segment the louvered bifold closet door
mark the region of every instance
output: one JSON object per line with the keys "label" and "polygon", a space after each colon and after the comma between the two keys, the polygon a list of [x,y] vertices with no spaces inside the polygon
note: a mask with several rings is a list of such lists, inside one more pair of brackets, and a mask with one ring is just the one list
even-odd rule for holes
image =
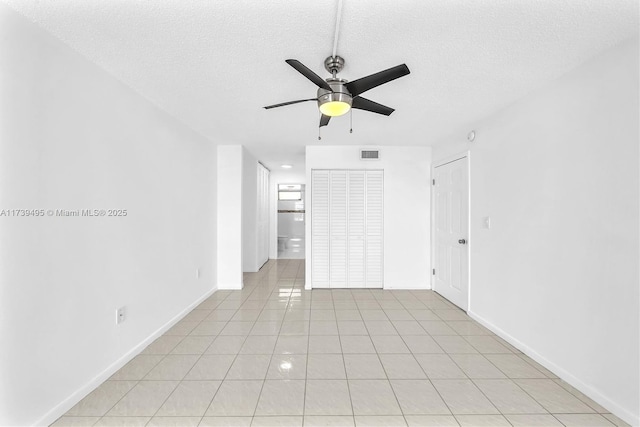
{"label": "louvered bifold closet door", "polygon": [[331,287],[342,288],[347,287],[348,282],[347,267],[347,243],[348,221],[347,206],[348,190],[347,185],[348,171],[336,170],[330,171],[330,198],[329,221],[330,240],[329,255],[330,259],[329,268],[329,279]]}
{"label": "louvered bifold closet door", "polygon": [[329,275],[329,184],[329,171],[312,171],[311,193],[312,197],[311,232],[312,236],[311,241],[311,275],[312,287],[319,288],[330,286]]}
{"label": "louvered bifold closet door", "polygon": [[365,267],[365,240],[366,228],[365,195],[365,171],[349,171],[348,178],[348,253],[347,261],[348,263],[347,273],[348,281],[348,287],[353,288],[363,288],[366,286]]}
{"label": "louvered bifold closet door", "polygon": [[366,171],[366,187],[365,191],[366,211],[366,254],[365,258],[366,276],[366,287],[371,288],[381,288],[383,285],[383,226],[384,222],[383,211],[383,198],[384,194],[383,181],[383,171]]}
{"label": "louvered bifold closet door", "polygon": [[312,177],[311,259],[312,265],[312,287],[351,288],[382,288],[383,282],[383,171],[333,170],[312,170]]}

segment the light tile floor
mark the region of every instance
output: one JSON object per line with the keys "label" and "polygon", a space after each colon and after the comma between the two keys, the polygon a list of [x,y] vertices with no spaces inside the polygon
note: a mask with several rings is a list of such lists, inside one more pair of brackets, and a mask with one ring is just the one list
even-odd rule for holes
{"label": "light tile floor", "polygon": [[269,261],[258,273],[245,274],[243,291],[218,291],[59,419],[54,426],[393,426],[624,426],[622,421],[474,321],[433,291],[333,290],[304,291],[304,260]]}

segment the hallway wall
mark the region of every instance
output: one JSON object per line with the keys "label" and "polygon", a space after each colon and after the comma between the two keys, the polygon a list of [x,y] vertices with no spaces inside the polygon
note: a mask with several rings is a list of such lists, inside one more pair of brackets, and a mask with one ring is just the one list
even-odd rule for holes
{"label": "hallway wall", "polygon": [[[471,194],[470,253],[471,257],[470,314],[484,323],[595,400],[633,425],[640,425],[639,292],[639,171],[638,42],[635,38],[595,58],[556,81],[434,147],[434,159],[470,150]],[[467,132],[473,128],[477,135],[473,144],[466,141]],[[491,229],[483,228],[483,217],[491,217]]]}
{"label": "hallway wall", "polygon": [[257,258],[257,233],[258,229],[257,222],[257,196],[258,192],[257,185],[257,168],[258,160],[244,147],[242,147],[242,218],[242,272],[256,272],[259,268]]}
{"label": "hallway wall", "polygon": [[239,145],[218,145],[217,150],[217,205],[220,209],[217,213],[217,279],[216,284],[218,289],[242,289],[243,283],[243,227],[245,220],[245,213],[243,209],[243,156],[245,149]]}
{"label": "hallway wall", "polygon": [[[53,421],[129,359],[175,319],[215,289],[215,145],[182,124],[47,33],[0,2],[0,209],[127,209],[127,217],[0,217],[0,425],[44,425]],[[126,322],[116,326],[116,308],[126,306]]]}

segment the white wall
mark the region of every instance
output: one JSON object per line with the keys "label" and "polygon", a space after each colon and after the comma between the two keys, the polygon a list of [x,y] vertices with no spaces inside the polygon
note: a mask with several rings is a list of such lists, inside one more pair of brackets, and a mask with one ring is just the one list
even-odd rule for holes
{"label": "white wall", "polygon": [[217,217],[217,289],[242,289],[243,285],[243,202],[243,147],[239,145],[218,145],[217,150],[217,204],[218,208]]}
{"label": "white wall", "polygon": [[[384,289],[430,289],[430,184],[431,149],[427,147],[396,147],[389,146],[367,147],[380,150],[381,159],[377,161],[359,161],[359,150],[366,147],[351,146],[306,146],[306,182],[311,183],[311,169],[384,169]],[[306,271],[311,273],[311,217],[312,213],[311,196],[313,190],[309,184],[306,194],[306,235]],[[311,278],[307,273],[305,287],[310,288]]]}
{"label": "white wall", "polygon": [[255,272],[259,269],[257,257],[257,234],[258,230],[257,201],[258,194],[257,183],[257,171],[258,161],[247,149],[243,147],[242,152],[242,238],[243,246],[242,251],[244,272]]}
{"label": "white wall", "polygon": [[[306,176],[303,168],[300,168],[299,171],[293,170],[271,170],[270,175],[270,233],[269,256],[270,259],[278,259],[278,239],[277,241],[278,231],[277,227],[278,219],[278,191],[277,193],[278,184],[306,184]],[[305,220],[308,218],[305,215]]]}
{"label": "white wall", "polygon": [[[191,131],[53,37],[0,3],[0,209],[127,209],[127,217],[0,217],[0,425],[42,425],[52,422],[129,359],[151,339],[214,289],[215,227],[215,154],[213,144]],[[127,321],[116,326],[115,310],[122,305],[127,307]],[[201,268],[201,279],[196,279],[196,268]]]}
{"label": "white wall", "polygon": [[[442,158],[452,153],[471,150],[471,219],[470,252],[471,258],[470,313],[614,413],[634,425],[640,424],[639,409],[639,235],[639,171],[638,44],[636,39],[609,51],[493,116],[475,125],[477,140],[469,145],[465,139],[468,129],[434,149],[434,159]],[[491,229],[483,229],[480,224],[484,216],[491,216]]]}

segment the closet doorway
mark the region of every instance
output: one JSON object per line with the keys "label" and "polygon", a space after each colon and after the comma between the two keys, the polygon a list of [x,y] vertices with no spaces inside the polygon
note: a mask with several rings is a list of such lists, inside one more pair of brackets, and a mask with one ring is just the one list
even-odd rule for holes
{"label": "closet doorway", "polygon": [[383,250],[384,174],[382,170],[312,170],[312,189],[311,198],[312,208],[311,231],[311,283],[313,288],[383,288]]}

